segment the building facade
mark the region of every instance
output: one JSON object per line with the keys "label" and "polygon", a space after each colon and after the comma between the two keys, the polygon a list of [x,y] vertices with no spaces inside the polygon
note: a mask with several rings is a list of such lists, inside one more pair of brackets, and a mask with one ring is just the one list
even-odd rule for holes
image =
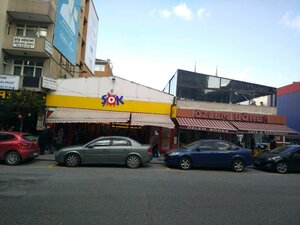
{"label": "building facade", "polygon": [[295,82],[292,84],[288,85],[278,88],[277,94],[278,104],[277,109],[278,107],[278,115],[285,115],[286,117],[286,121],[288,126],[300,133],[300,106],[299,102],[300,96],[300,82]]}
{"label": "building facade", "polygon": [[113,76],[113,72],[112,70],[113,68],[111,60],[106,60],[96,59],[96,61],[94,76],[97,77],[109,76]]}
{"label": "building facade", "polygon": [[178,70],[163,90],[177,97],[176,112],[173,117],[176,121],[175,141],[177,140],[178,145],[189,143],[196,140],[204,138],[224,139],[241,144],[249,148],[253,148],[258,144],[268,142],[270,138],[276,138],[278,142],[283,140],[286,136],[297,135],[295,131],[286,126],[284,116],[278,116],[277,111],[276,88],[214,76],[181,70]]}
{"label": "building facade", "polygon": [[25,89],[44,94],[51,90],[55,90],[57,85],[57,79],[65,79],[84,76],[93,76],[95,63],[96,42],[97,38],[98,17],[93,4],[92,0],[1,0],[0,19],[0,86],[1,98],[5,98],[9,96],[9,92]]}
{"label": "building facade", "polygon": [[104,77],[93,77],[58,80],[59,85],[56,91],[51,91],[47,96],[46,102],[48,109],[47,123],[52,125],[56,132],[62,127],[67,135],[68,144],[79,144],[85,143],[99,136],[116,135],[128,136],[144,144],[149,144],[156,129],[160,134],[160,143],[159,148],[161,152],[169,150],[172,146],[172,139],[174,124],[171,119],[170,115],[173,103],[173,96],[165,93],[127,80],[116,76],[108,76]]}

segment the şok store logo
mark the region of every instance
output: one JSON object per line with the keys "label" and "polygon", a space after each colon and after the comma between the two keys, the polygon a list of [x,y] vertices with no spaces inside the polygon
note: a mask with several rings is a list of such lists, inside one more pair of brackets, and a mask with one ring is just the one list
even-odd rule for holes
{"label": "\u015fok store logo", "polygon": [[117,106],[121,104],[124,104],[123,100],[123,96],[114,95],[111,93],[107,93],[107,95],[103,95],[102,98],[102,106],[104,107],[105,105],[110,106],[114,106],[118,105]]}

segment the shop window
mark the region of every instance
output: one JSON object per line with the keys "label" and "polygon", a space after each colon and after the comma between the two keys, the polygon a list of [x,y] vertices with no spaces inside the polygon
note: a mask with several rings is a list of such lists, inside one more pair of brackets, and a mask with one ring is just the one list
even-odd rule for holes
{"label": "shop window", "polygon": [[22,60],[15,60],[14,63],[14,70],[13,74],[15,75],[26,76],[37,77],[41,77],[42,73],[43,66],[43,62],[42,61]]}

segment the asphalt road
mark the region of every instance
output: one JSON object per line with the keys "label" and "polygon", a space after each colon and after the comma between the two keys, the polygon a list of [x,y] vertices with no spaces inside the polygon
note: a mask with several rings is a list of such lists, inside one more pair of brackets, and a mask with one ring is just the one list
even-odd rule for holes
{"label": "asphalt road", "polygon": [[76,168],[68,168],[56,165],[54,161],[36,160],[14,167],[10,167],[0,162],[0,225],[29,225],[58,224],[75,225],[80,224],[119,225],[138,225],[149,224],[176,225],[210,224],[221,225],[225,224],[232,225],[290,225],[300,224],[300,173],[281,175],[275,173],[260,171],[250,168],[242,173],[236,173],[224,170],[196,170],[184,171],[170,168],[158,163],[152,163],[139,169],[130,169],[118,166],[87,166]]}

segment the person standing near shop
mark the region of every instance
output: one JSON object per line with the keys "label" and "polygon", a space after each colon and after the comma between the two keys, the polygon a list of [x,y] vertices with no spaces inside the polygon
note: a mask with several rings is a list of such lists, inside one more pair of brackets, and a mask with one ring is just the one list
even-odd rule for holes
{"label": "person standing near shop", "polygon": [[154,133],[154,135],[152,139],[152,144],[151,142],[152,146],[152,154],[154,158],[157,158],[158,157],[158,153],[159,139],[159,134],[156,130]]}
{"label": "person standing near shop", "polygon": [[45,150],[51,154],[53,154],[53,148],[54,134],[52,128],[49,126],[47,126],[46,133],[46,141]]}
{"label": "person standing near shop", "polygon": [[274,137],[271,137],[271,139],[269,145],[270,150],[271,150],[277,147],[277,144]]}
{"label": "person standing near shop", "polygon": [[57,146],[55,146],[59,149],[63,147],[64,143],[64,131],[62,127],[58,130],[56,141]]}
{"label": "person standing near shop", "polygon": [[44,155],[45,151],[45,147],[47,142],[47,130],[43,130],[45,131],[41,132],[38,138],[38,142],[40,151],[40,155]]}

